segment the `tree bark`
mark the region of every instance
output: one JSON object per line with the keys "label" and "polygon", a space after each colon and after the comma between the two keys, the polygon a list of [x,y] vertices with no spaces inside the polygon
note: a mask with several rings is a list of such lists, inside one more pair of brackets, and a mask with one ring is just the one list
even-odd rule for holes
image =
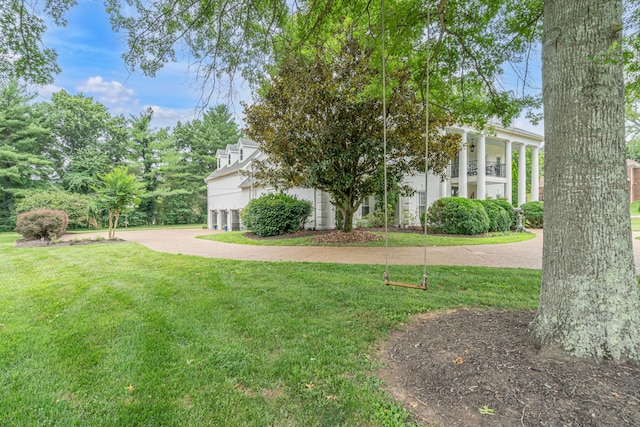
{"label": "tree bark", "polygon": [[537,315],[531,326],[533,336],[545,350],[582,358],[619,361],[638,361],[640,345],[638,284],[634,264],[625,168],[624,89],[621,49],[622,0],[544,0],[543,67],[543,94],[545,121],[545,195],[543,267],[540,303]]}
{"label": "tree bark", "polygon": [[346,202],[341,209],[344,217],[343,231],[348,233],[353,231],[353,219],[355,211],[350,202]]}

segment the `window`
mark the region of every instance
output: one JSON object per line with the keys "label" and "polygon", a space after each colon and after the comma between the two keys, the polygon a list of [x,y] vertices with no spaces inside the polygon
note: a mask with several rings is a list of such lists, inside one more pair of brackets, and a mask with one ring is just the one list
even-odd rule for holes
{"label": "window", "polygon": [[242,161],[243,161],[243,149],[241,148],[239,152],[239,160]]}
{"label": "window", "polygon": [[228,165],[232,164],[231,163],[231,154],[228,154]]}
{"label": "window", "polygon": [[221,160],[218,156],[217,163],[217,168],[220,169],[221,165]]}
{"label": "window", "polygon": [[361,207],[361,216],[365,217],[364,216],[369,214],[370,212],[370,206],[369,197],[366,197],[363,201]]}
{"label": "window", "polygon": [[418,192],[418,217],[421,218],[422,214],[426,209],[426,193],[424,192]]}

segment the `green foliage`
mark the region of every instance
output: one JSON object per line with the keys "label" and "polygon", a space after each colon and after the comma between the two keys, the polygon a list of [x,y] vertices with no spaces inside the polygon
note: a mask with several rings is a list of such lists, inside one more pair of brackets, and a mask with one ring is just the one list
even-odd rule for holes
{"label": "green foliage", "polygon": [[511,222],[511,227],[515,226],[516,217],[516,213],[515,213],[513,204],[506,199],[504,198],[499,198],[494,200],[494,204],[495,203],[499,205],[509,214]]}
{"label": "green foliage", "polygon": [[310,215],[312,206],[310,202],[298,199],[294,197],[284,194],[267,194],[251,201],[241,213],[243,224],[259,236],[272,236],[300,230],[304,225],[306,218]]}
{"label": "green foliage", "polygon": [[523,212],[525,219],[525,225],[532,228],[543,228],[543,224],[544,204],[542,201],[535,201],[526,203],[520,206]]}
{"label": "green foliage", "polygon": [[[383,103],[380,94],[374,91],[379,77],[379,68],[373,66],[372,52],[347,29],[336,30],[334,46],[318,47],[307,55],[300,54],[286,57],[272,75],[254,104],[245,108],[248,135],[260,143],[261,150],[268,157],[264,162],[256,162],[256,177],[260,182],[279,188],[305,187],[319,189],[330,194],[332,202],[344,217],[343,231],[351,231],[354,213],[363,199],[384,189],[384,138]],[[414,86],[408,68],[394,72],[394,88],[388,97],[386,119],[391,125],[387,126],[387,182],[401,182],[404,175],[424,169],[424,107]],[[441,132],[443,128],[451,124],[449,116],[433,114],[429,126],[432,149],[430,153],[430,168],[437,172],[443,170],[459,150],[460,136]]]}
{"label": "green foliage", "polygon": [[[107,173],[110,169],[123,163],[128,152],[127,142],[128,134],[127,125],[123,116],[112,116],[106,106],[98,102],[94,102],[93,98],[79,94],[72,96],[64,90],[52,94],[52,102],[49,106],[49,114],[51,118],[51,132],[55,137],[55,143],[51,152],[51,157],[55,164],[55,168],[61,177],[69,170],[78,173],[83,173],[93,179],[98,174]],[[98,164],[87,164],[87,156],[91,157],[96,152],[106,157],[107,162],[102,161]],[[84,190],[89,191],[89,186],[85,185]]]}
{"label": "green foliage", "polygon": [[28,240],[41,239],[50,240],[62,236],[66,230],[68,222],[68,215],[64,211],[48,209],[39,209],[21,213],[17,217],[15,231],[23,236],[23,238]]}
{"label": "green foliage", "polygon": [[[384,209],[376,208],[374,211],[364,216],[356,222],[356,226],[359,228],[385,227],[385,213]],[[388,205],[387,210],[387,224],[389,225],[393,222],[394,214],[394,208],[392,205]]]}
{"label": "green foliage", "polygon": [[[56,61],[57,53],[43,46],[42,38],[46,29],[45,18],[41,8],[31,3],[19,1],[3,1],[0,16],[0,81],[7,79],[22,79],[31,84],[43,85],[53,83],[54,75],[58,74],[61,70]],[[55,25],[65,25],[63,17],[65,10],[76,3],[71,1],[55,1],[48,1],[44,9],[47,15],[54,18]]]}
{"label": "green foliage", "polygon": [[16,211],[20,213],[37,209],[49,209],[65,211],[68,215],[70,228],[80,227],[87,228],[96,222],[97,210],[97,206],[94,198],[88,196],[66,192],[55,188],[52,189],[30,193],[18,202]]}
{"label": "green foliage", "polygon": [[482,203],[478,200],[455,197],[450,197],[437,200],[429,207],[427,214],[427,225],[433,232],[438,233],[468,235],[473,235],[485,233],[489,230],[490,222]]}
{"label": "green foliage", "polygon": [[117,167],[112,172],[100,177],[103,183],[102,186],[95,189],[99,196],[99,200],[103,207],[107,209],[109,214],[109,238],[114,238],[118,223],[119,217],[122,212],[130,211],[138,204],[140,200],[139,196],[144,192],[142,183],[138,182],[134,174],[129,174],[125,168]]}
{"label": "green foliage", "polygon": [[501,203],[494,199],[481,200],[489,219],[489,232],[502,232],[509,231],[514,225],[512,221],[511,213],[505,210],[505,209]]}

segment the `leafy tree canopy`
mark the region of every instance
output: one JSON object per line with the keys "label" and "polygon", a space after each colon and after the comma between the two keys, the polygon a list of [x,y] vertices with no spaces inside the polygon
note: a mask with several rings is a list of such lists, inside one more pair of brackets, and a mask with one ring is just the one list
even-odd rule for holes
{"label": "leafy tree canopy", "polygon": [[[279,187],[288,188],[298,186],[320,189],[330,194],[333,203],[343,214],[345,231],[351,231],[353,214],[364,198],[375,193],[384,180],[383,107],[381,96],[367,96],[371,91],[372,82],[380,78],[379,70],[371,66],[371,50],[360,46],[356,39],[347,32],[336,37],[344,42],[334,50],[319,46],[312,57],[293,55],[281,64],[277,74],[273,75],[254,104],[245,108],[249,136],[259,142],[268,159],[257,164],[256,177],[263,182]],[[418,97],[408,70],[396,69],[393,74],[395,84],[390,90],[386,113],[387,125],[387,154],[388,182],[400,182],[402,177],[424,167],[424,106]],[[449,161],[460,148],[459,135],[444,134],[443,129],[450,122],[448,117],[438,117],[430,121],[430,167],[434,172],[442,174]]]}

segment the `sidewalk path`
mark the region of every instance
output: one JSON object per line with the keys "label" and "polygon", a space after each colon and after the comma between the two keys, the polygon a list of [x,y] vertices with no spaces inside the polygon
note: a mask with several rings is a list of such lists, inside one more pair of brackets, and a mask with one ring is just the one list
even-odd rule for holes
{"label": "sidewalk path", "polygon": [[[207,257],[241,260],[266,261],[326,262],[348,264],[385,264],[385,247],[313,247],[291,246],[255,246],[224,243],[196,238],[198,236],[221,232],[204,229],[162,229],[158,230],[124,231],[118,230],[117,237],[129,241],[139,243],[155,251]],[[542,248],[543,234],[542,230],[535,230],[536,238],[522,242],[504,244],[439,247],[428,247],[426,253],[426,264],[431,265],[456,265],[542,269]],[[392,265],[422,265],[425,257],[424,247],[390,247],[388,263]],[[106,237],[106,232],[89,234],[66,234],[62,240],[70,240],[74,238]],[[634,238],[640,233],[635,233],[633,242],[636,266],[636,270],[640,272],[640,241]]]}

